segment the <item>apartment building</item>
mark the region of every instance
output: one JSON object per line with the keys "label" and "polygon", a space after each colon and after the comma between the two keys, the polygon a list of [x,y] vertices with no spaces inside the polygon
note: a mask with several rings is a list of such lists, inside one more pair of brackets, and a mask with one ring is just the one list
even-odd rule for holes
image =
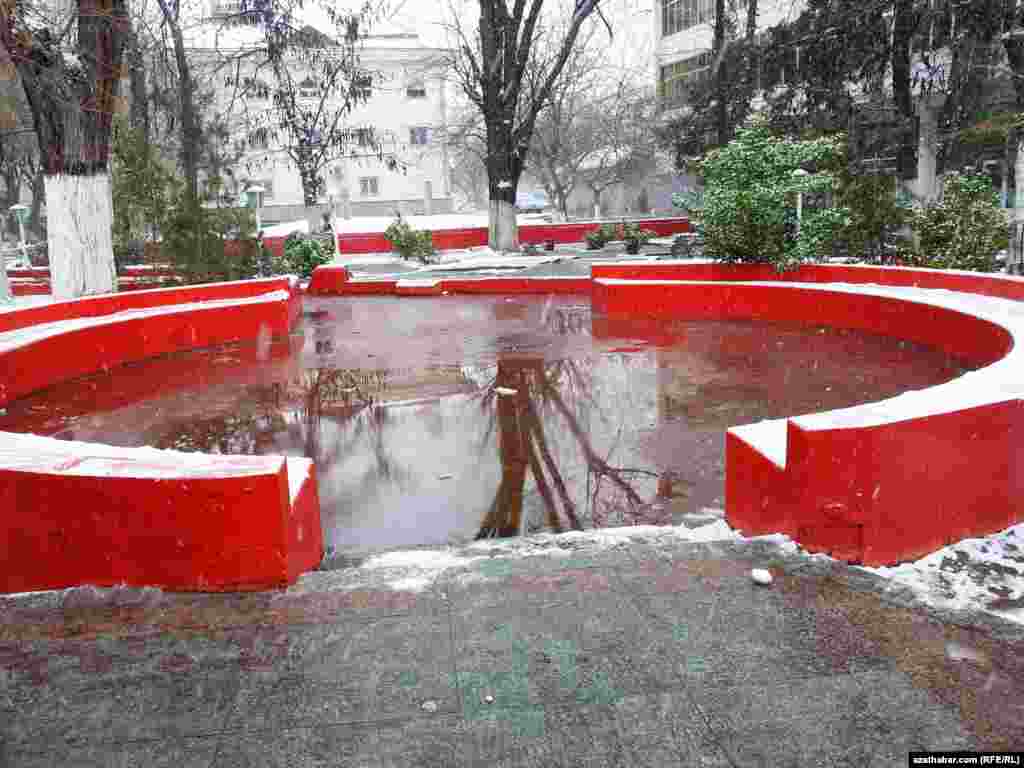
{"label": "apartment building", "polygon": [[[365,98],[344,119],[347,142],[323,171],[325,181],[316,200],[323,211],[333,206],[342,215],[354,216],[451,212],[452,202],[447,144],[447,101],[444,76],[447,51],[422,45],[418,35],[378,28],[360,44],[359,67],[372,74],[355,84]],[[258,68],[258,61],[237,55],[258,44],[260,31],[253,21],[240,14],[240,0],[212,0],[205,30],[190,41],[191,56],[214,89],[216,109],[230,116],[229,129],[236,152],[241,156],[226,175],[230,192],[240,193],[256,184],[264,190],[262,220],[267,223],[305,217],[300,173],[282,142],[287,140],[283,132],[273,130],[272,73]],[[343,94],[325,94],[313,71],[302,72],[303,63],[297,59],[290,76],[299,84],[298,95],[311,109],[335,107],[343,101]]]}
{"label": "apartment building", "polygon": [[[684,107],[694,87],[711,75],[715,0],[655,0],[653,17],[655,46],[653,67],[659,102],[662,109],[671,110]],[[758,27],[759,31],[798,17],[804,6],[803,0],[761,0],[758,4]],[[740,0],[734,4],[742,21],[745,17],[746,0]]]}

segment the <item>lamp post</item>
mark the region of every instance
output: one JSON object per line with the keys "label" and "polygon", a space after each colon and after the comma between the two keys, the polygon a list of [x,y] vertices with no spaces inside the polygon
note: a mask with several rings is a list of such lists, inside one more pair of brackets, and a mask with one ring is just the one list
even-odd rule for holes
{"label": "lamp post", "polygon": [[14,214],[19,226],[19,242],[23,260],[28,261],[26,237],[25,232],[25,224],[28,218],[30,210],[28,206],[20,203],[10,206],[10,212]]}
{"label": "lamp post", "polygon": [[258,233],[262,231],[261,222],[260,210],[263,204],[263,196],[266,191],[261,185],[255,184],[246,188],[245,192],[246,202],[246,206],[255,210],[256,228]]}
{"label": "lamp post", "polygon": [[[802,217],[802,190],[797,190],[797,236],[799,236]],[[807,171],[801,168],[797,168],[792,172],[792,176],[800,180],[810,175]]]}

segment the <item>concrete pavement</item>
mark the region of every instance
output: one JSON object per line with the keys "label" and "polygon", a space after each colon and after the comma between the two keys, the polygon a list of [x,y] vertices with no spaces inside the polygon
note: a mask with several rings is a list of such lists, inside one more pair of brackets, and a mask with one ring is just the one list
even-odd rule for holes
{"label": "concrete pavement", "polygon": [[[1024,749],[1024,628],[992,617],[927,610],[871,573],[785,551],[765,540],[687,543],[677,536],[553,536],[397,553],[371,560],[339,555],[288,591],[242,595],[173,595],[151,590],[89,588],[0,599],[0,766],[211,766],[793,766],[903,766],[911,749]],[[748,576],[752,567],[768,567],[776,577],[772,587],[757,587]]]}

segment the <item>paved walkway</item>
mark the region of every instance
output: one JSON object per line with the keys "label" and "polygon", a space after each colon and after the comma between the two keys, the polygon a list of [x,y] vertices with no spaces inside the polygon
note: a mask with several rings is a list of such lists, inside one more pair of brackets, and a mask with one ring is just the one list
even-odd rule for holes
{"label": "paved walkway", "polygon": [[[169,595],[153,590],[75,590],[0,600],[0,766],[353,766],[904,766],[910,749],[1024,749],[1024,628],[990,619],[964,620],[916,608],[869,573],[789,553],[762,541],[685,543],[669,534],[616,540],[556,537],[391,555],[371,566],[336,556],[333,570],[311,574],[287,592],[240,595]],[[767,589],[753,584],[748,573],[755,566],[772,568],[777,580]]]}

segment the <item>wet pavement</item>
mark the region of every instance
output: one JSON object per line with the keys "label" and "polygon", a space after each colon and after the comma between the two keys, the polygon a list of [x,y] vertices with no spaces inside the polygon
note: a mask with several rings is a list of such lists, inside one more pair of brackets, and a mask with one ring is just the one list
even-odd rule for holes
{"label": "wet pavement", "polygon": [[480,537],[639,524],[677,524],[703,509],[723,507],[724,432],[731,425],[847,406],[937,384],[961,373],[959,363],[935,351],[894,339],[833,329],[746,322],[612,321],[592,314],[586,297],[461,297],[420,299],[381,297],[307,299],[304,322],[290,341],[191,352],[132,365],[57,386],[12,404],[0,418],[0,428],[93,442],[225,453],[302,455],[316,460],[325,542],[340,551],[468,541]]}
{"label": "wet pavement", "polygon": [[[1024,629],[992,618],[925,610],[873,575],[762,541],[687,543],[670,528],[644,527],[632,533],[598,531],[400,552],[307,575],[289,591],[243,595],[172,595],[153,590],[79,590],[0,599],[0,765],[12,768],[35,766],[373,766],[905,766],[909,750],[1022,748],[1024,744]],[[752,567],[769,567],[777,578],[771,587],[754,586],[748,574]]]}

